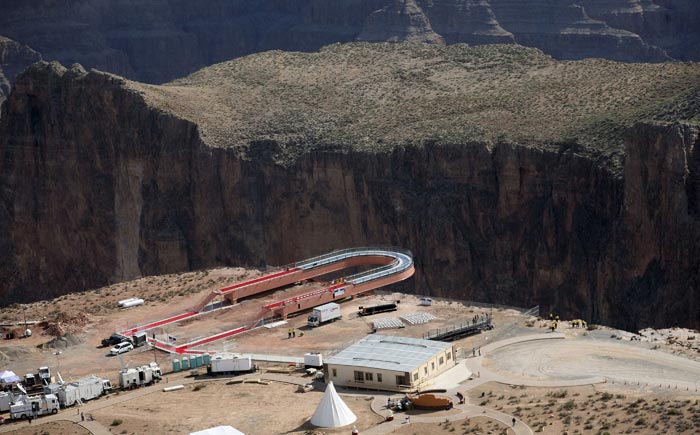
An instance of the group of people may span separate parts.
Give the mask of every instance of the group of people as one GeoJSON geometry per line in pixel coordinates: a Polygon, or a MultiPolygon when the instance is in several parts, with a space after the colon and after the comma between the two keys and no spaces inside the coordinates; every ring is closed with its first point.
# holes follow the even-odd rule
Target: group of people
{"type": "MultiPolygon", "coordinates": [[[[294,328],[289,328],[288,331],[288,337],[289,339],[297,337],[296,336],[296,329],[294,328]]],[[[301,334],[300,335],[301,337],[301,334]]]]}
{"type": "MultiPolygon", "coordinates": [[[[558,327],[560,319],[559,315],[551,313],[549,315],[550,324],[550,328],[553,333],[558,327]]],[[[570,320],[570,326],[573,328],[587,328],[587,321],[580,319],[570,320]]]]}
{"type": "Polygon", "coordinates": [[[576,328],[586,328],[587,326],[587,322],[581,319],[576,319],[569,322],[571,323],[571,327],[576,328]]]}
{"type": "Polygon", "coordinates": [[[408,410],[411,405],[411,401],[406,398],[402,398],[395,401],[390,398],[388,398],[387,403],[387,408],[390,409],[394,409],[398,411],[408,410]]]}
{"type": "Polygon", "coordinates": [[[481,322],[485,322],[489,320],[490,318],[490,314],[486,313],[487,314],[483,314],[479,315],[480,314],[475,315],[472,319],[472,324],[476,324],[481,322]]]}

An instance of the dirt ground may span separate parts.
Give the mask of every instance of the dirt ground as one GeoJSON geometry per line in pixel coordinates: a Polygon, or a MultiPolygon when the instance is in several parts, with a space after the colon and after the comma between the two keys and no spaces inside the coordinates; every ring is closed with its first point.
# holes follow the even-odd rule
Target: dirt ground
{"type": "Polygon", "coordinates": [[[70,422],[61,421],[57,422],[53,422],[44,424],[39,423],[31,427],[18,428],[11,433],[14,435],[90,435],[90,432],[77,424],[70,422]]]}
{"type": "MultiPolygon", "coordinates": [[[[252,271],[239,268],[223,268],[212,270],[146,278],[77,294],[69,294],[50,301],[43,301],[23,306],[13,306],[0,310],[0,321],[21,322],[26,308],[27,320],[46,321],[82,316],[88,323],[73,329],[79,343],[66,348],[46,349],[39,348],[55,337],[43,333],[40,326],[30,326],[34,333],[29,339],[0,340],[0,367],[21,374],[35,372],[38,366],[49,365],[53,372],[59,371],[66,381],[93,374],[110,378],[114,381],[122,363],[119,358],[108,357],[108,348],[100,348],[100,341],[115,331],[171,316],[185,311],[215,289],[261,275],[261,271],[252,271]],[[124,310],[117,308],[117,301],[135,296],[146,299],[145,305],[124,310]]],[[[261,328],[230,339],[204,345],[202,349],[214,352],[225,351],[302,357],[305,352],[315,351],[330,356],[370,332],[373,318],[396,317],[418,311],[432,313],[437,319],[422,325],[407,326],[401,329],[381,330],[382,334],[418,337],[431,330],[448,326],[455,322],[471,319],[475,314],[493,313],[495,324],[500,325],[527,321],[517,311],[473,308],[458,302],[436,300],[432,307],[418,306],[419,297],[398,293],[378,292],[341,303],[342,320],[313,329],[305,327],[308,312],[288,319],[288,323],[272,329],[261,328]],[[400,301],[398,311],[360,318],[356,313],[359,306],[376,304],[389,301],[400,301]],[[290,327],[298,330],[297,338],[290,340],[286,336],[290,327]]],[[[248,324],[261,317],[261,305],[320,287],[319,283],[312,283],[272,292],[259,297],[242,301],[236,305],[198,316],[193,319],[148,331],[162,338],[166,334],[182,343],[248,324]]],[[[171,365],[172,356],[140,348],[123,355],[123,363],[133,366],[157,360],[166,372],[171,365]]],[[[469,349],[486,343],[488,335],[463,340],[459,345],[469,349]]]]}
{"type": "Polygon", "coordinates": [[[513,387],[494,382],[485,384],[469,391],[467,396],[470,403],[496,409],[516,416],[524,421],[536,432],[547,434],[579,433],[616,434],[629,433],[652,434],[700,434],[700,401],[693,397],[680,395],[672,399],[664,395],[642,394],[614,394],[593,386],[571,387],[556,389],[549,388],[513,387]]]}
{"type": "MultiPolygon", "coordinates": [[[[64,348],[40,348],[55,337],[42,333],[41,325],[31,326],[35,335],[27,339],[1,340],[0,345],[0,369],[10,369],[21,375],[33,372],[40,366],[46,365],[69,381],[90,374],[108,377],[115,383],[122,362],[133,366],[157,360],[174,385],[184,374],[169,374],[172,358],[164,353],[141,348],[123,355],[122,360],[106,356],[108,349],[99,347],[100,340],[117,330],[178,314],[193,306],[212,290],[262,274],[235,267],[205,271],[147,278],[26,306],[27,319],[48,322],[63,318],[61,326],[73,332],[77,344],[64,348]],[[146,305],[124,310],[115,307],[118,300],[134,296],[145,298],[146,305]],[[73,318],[78,319],[75,325],[66,324],[73,318]]],[[[379,291],[342,302],[342,320],[312,329],[305,327],[307,313],[289,318],[287,323],[274,328],[260,328],[221,342],[205,345],[205,350],[292,356],[300,357],[307,351],[323,352],[325,359],[371,332],[373,319],[389,317],[395,318],[419,311],[432,314],[436,319],[421,325],[406,325],[399,329],[379,330],[381,334],[420,337],[437,328],[443,329],[485,314],[492,315],[495,329],[454,342],[460,359],[478,352],[481,347],[493,342],[522,335],[545,333],[549,322],[522,315],[518,310],[472,307],[458,301],[435,300],[431,307],[420,306],[418,296],[379,291]],[[357,316],[358,307],[398,301],[398,311],[364,317],[357,316]],[[297,338],[287,338],[288,328],[296,328],[297,338]]],[[[296,393],[296,387],[282,383],[230,385],[217,381],[171,393],[154,392],[136,400],[111,404],[94,412],[94,417],[114,433],[182,433],[227,423],[249,433],[347,433],[347,428],[334,431],[313,432],[307,422],[321,397],[321,392],[296,393]]],[[[538,432],[551,434],[572,433],[700,433],[700,406],[696,398],[685,398],[680,392],[670,391],[663,395],[608,388],[606,393],[589,386],[563,389],[512,388],[501,384],[490,383],[469,392],[470,401],[517,415],[538,432]]],[[[263,304],[318,287],[319,283],[311,282],[302,287],[297,286],[243,301],[239,304],[149,332],[173,336],[181,343],[247,324],[260,316],[263,304]]],[[[570,328],[562,321],[560,328],[570,340],[545,345],[553,349],[565,345],[595,356],[610,347],[632,340],[634,335],[601,327],[591,332],[570,328]],[[578,345],[577,333],[599,341],[594,353],[578,345]]],[[[430,424],[416,422],[397,431],[406,434],[479,433],[505,434],[508,428],[490,420],[472,420],[430,424]]],[[[642,340],[626,344],[698,359],[693,334],[669,330],[658,340],[642,340]]],[[[363,429],[379,423],[380,418],[371,412],[369,400],[362,396],[344,396],[358,418],[357,428],[363,429]]],[[[80,427],[67,423],[52,423],[22,430],[21,434],[51,434],[86,433],[80,427]]],[[[22,305],[0,310],[0,320],[5,322],[21,320],[25,312],[22,305]]],[[[544,360],[534,365],[532,370],[549,373],[557,367],[544,360]]],[[[495,355],[516,355],[520,344],[496,351],[495,355]]],[[[507,363],[502,367],[491,367],[513,376],[518,374],[507,363]]]]}
{"type": "MultiPolygon", "coordinates": [[[[137,403],[131,401],[102,409],[93,413],[94,418],[107,427],[118,427],[119,432],[134,434],[148,434],[159,433],[180,434],[220,425],[230,425],[246,433],[265,434],[283,433],[302,434],[315,429],[309,422],[324,393],[319,390],[298,394],[296,386],[273,382],[267,385],[249,383],[228,385],[226,380],[191,385],[182,390],[167,393],[158,392],[140,398],[137,403]]],[[[370,410],[371,397],[344,396],[343,400],[357,416],[356,426],[361,429],[376,425],[382,420],[370,410]]],[[[318,434],[350,433],[347,427],[331,430],[314,430],[318,434]]]]}
{"type": "Polygon", "coordinates": [[[502,423],[483,417],[476,417],[474,418],[451,422],[449,421],[434,424],[420,423],[413,423],[399,429],[394,433],[406,435],[438,435],[469,434],[478,434],[511,435],[515,432],[502,423]]]}

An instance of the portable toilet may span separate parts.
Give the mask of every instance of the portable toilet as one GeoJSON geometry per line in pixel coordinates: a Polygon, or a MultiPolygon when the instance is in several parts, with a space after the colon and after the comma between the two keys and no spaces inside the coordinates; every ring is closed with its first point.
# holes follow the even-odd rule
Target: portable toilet
{"type": "Polygon", "coordinates": [[[190,358],[190,368],[194,368],[198,367],[197,364],[197,360],[195,355],[192,355],[188,358],[190,358]]]}
{"type": "Polygon", "coordinates": [[[203,357],[203,365],[208,367],[211,361],[211,356],[208,354],[204,354],[203,357]]]}
{"type": "Polygon", "coordinates": [[[178,359],[173,359],[172,364],[173,372],[179,372],[180,370],[180,360],[178,359]]]}
{"type": "Polygon", "coordinates": [[[201,367],[203,362],[203,358],[202,355],[197,355],[196,358],[196,363],[197,367],[201,367]]]}
{"type": "Polygon", "coordinates": [[[189,369],[189,360],[186,356],[182,358],[181,363],[181,368],[182,370],[186,370],[189,369]]]}

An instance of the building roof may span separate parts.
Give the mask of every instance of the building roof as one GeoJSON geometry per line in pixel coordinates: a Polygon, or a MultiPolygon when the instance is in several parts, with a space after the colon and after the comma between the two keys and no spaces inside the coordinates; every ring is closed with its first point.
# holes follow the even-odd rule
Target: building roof
{"type": "Polygon", "coordinates": [[[230,426],[219,426],[195,432],[192,432],[188,435],[245,435],[245,434],[230,426]]]}
{"type": "Polygon", "coordinates": [[[363,367],[405,372],[411,372],[439,352],[451,348],[453,344],[434,341],[405,337],[371,334],[348,347],[329,359],[327,364],[363,367]]]}

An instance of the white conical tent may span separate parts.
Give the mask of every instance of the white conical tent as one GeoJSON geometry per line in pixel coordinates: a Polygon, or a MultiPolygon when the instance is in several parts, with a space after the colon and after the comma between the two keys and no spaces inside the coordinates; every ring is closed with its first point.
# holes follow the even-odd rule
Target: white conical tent
{"type": "Polygon", "coordinates": [[[315,426],[320,427],[340,427],[348,425],[356,421],[357,417],[342,400],[336,391],[332,382],[330,382],[327,387],[323,397],[311,419],[311,423],[315,426]]]}

